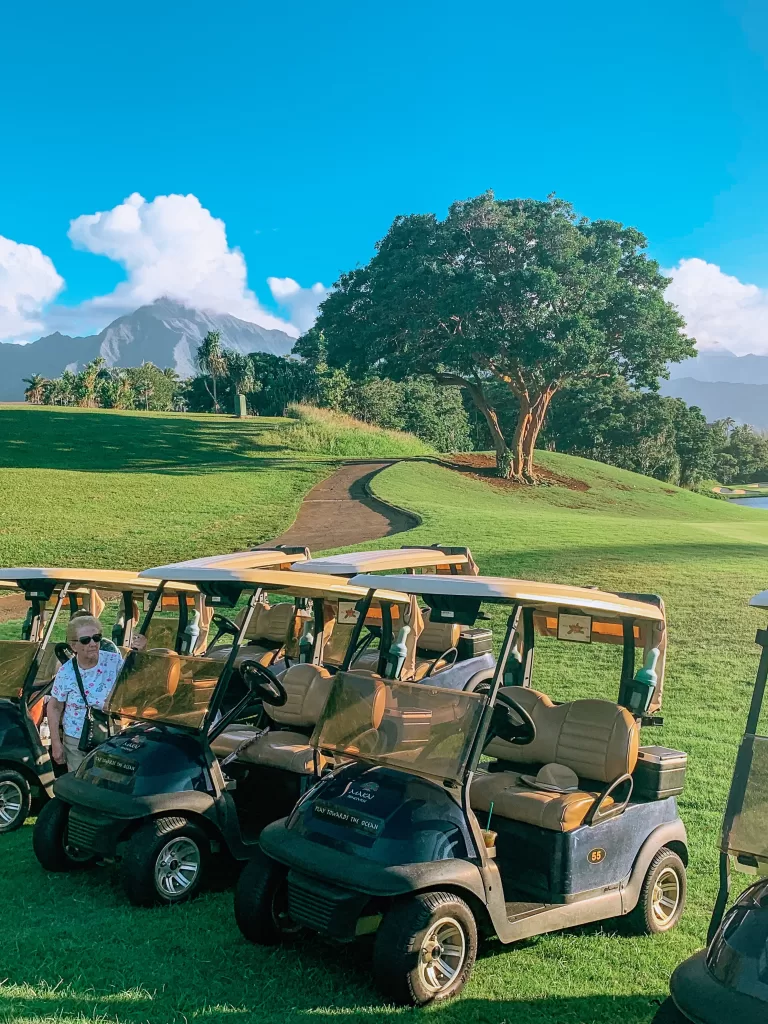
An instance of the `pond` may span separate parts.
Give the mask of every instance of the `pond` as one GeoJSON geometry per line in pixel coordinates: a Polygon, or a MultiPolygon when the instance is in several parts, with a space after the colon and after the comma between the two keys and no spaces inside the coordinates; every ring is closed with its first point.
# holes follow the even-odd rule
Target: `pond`
{"type": "Polygon", "coordinates": [[[768,510],[768,496],[764,497],[749,497],[729,499],[732,503],[750,507],[764,509],[768,510]]]}

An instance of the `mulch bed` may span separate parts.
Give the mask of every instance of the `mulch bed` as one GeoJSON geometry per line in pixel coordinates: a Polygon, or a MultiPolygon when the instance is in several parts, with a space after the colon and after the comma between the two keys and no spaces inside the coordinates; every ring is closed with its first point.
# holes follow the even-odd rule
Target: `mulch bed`
{"type": "MultiPolygon", "coordinates": [[[[484,481],[499,489],[506,490],[524,489],[529,486],[515,481],[501,478],[496,475],[495,458],[479,453],[456,453],[448,460],[443,460],[442,464],[446,467],[484,481]]],[[[561,475],[539,466],[535,469],[538,476],[543,485],[564,487],[570,490],[583,492],[591,490],[589,485],[583,481],[561,475]]]]}

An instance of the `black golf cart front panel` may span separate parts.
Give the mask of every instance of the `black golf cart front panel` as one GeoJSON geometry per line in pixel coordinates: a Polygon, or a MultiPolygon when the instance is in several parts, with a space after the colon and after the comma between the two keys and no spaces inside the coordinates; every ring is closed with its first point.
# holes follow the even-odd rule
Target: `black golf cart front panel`
{"type": "Polygon", "coordinates": [[[161,813],[190,811],[196,814],[215,817],[215,789],[209,770],[205,748],[200,736],[169,727],[137,724],[103,743],[84,760],[77,772],[64,775],[54,784],[54,794],[70,805],[69,832],[71,844],[112,857],[125,832],[136,822],[161,813]]]}
{"type": "Polygon", "coordinates": [[[661,825],[679,820],[676,800],[672,797],[658,801],[630,803],[622,814],[594,825],[583,825],[570,831],[557,831],[493,816],[493,827],[497,832],[496,859],[507,893],[519,894],[550,904],[571,902],[618,885],[630,876],[637,853],[651,834],[661,825]]]}
{"type": "Polygon", "coordinates": [[[407,773],[353,761],[317,784],[307,799],[300,803],[289,819],[289,831],[314,842],[380,864],[409,864],[476,857],[473,840],[462,809],[455,797],[435,783],[407,773]]]}
{"type": "Polygon", "coordinates": [[[768,880],[763,879],[750,887],[742,894],[723,920],[706,954],[706,967],[711,976],[720,984],[752,998],[760,1004],[763,1022],[768,1018],[768,880]]]}

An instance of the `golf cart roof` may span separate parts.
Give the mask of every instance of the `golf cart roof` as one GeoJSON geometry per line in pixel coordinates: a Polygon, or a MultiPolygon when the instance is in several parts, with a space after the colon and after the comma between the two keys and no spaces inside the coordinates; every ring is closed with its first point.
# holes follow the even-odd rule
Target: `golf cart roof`
{"type": "MultiPolygon", "coordinates": [[[[229,583],[260,587],[271,592],[284,593],[295,597],[339,599],[356,601],[366,596],[370,587],[356,587],[337,577],[325,575],[312,575],[302,578],[291,572],[266,569],[230,569],[203,567],[194,569],[186,563],[180,563],[176,566],[161,567],[170,574],[164,577],[172,584],[181,581],[191,581],[204,585],[208,583],[229,583]]],[[[408,599],[404,594],[380,591],[376,597],[393,603],[406,604],[408,599]]],[[[153,576],[159,573],[158,568],[145,571],[153,576]]]]}
{"type": "Polygon", "coordinates": [[[363,573],[443,566],[447,567],[467,564],[470,560],[468,553],[446,553],[438,547],[405,547],[397,549],[352,552],[310,559],[293,565],[293,570],[305,573],[317,573],[344,576],[353,576],[363,573]]]}
{"type": "Polygon", "coordinates": [[[376,576],[361,573],[349,581],[359,587],[382,587],[405,594],[473,598],[495,603],[528,605],[541,610],[562,608],[577,609],[588,614],[599,612],[618,617],[664,622],[663,609],[640,595],[620,595],[595,589],[488,576],[466,577],[462,576],[430,575],[376,576]]]}
{"type": "MultiPolygon", "coordinates": [[[[66,568],[16,567],[0,569],[2,580],[0,586],[10,588],[20,588],[20,584],[30,581],[41,581],[73,584],[78,588],[82,587],[108,590],[145,592],[160,586],[160,579],[156,577],[150,578],[131,571],[66,568]]],[[[196,592],[196,587],[187,583],[171,587],[177,591],[196,592]]]]}
{"type": "Polygon", "coordinates": [[[239,552],[209,556],[173,563],[147,570],[151,575],[164,579],[170,579],[166,572],[175,572],[183,567],[193,570],[206,569],[220,569],[235,570],[264,568],[287,569],[294,563],[306,559],[306,549],[299,550],[294,548],[286,550],[276,549],[257,549],[239,552]]]}

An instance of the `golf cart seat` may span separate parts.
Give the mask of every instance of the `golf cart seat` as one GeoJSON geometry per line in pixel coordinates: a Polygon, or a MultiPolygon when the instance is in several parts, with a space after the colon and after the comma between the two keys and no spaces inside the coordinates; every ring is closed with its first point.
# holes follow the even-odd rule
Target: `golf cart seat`
{"type": "MultiPolygon", "coordinates": [[[[255,610],[242,646],[236,654],[235,665],[248,660],[256,660],[268,667],[276,662],[285,646],[295,614],[293,604],[282,603],[273,606],[265,605],[258,606],[255,610]]],[[[214,648],[208,656],[215,660],[222,661],[227,659],[231,650],[229,646],[214,648]]],[[[241,625],[244,611],[236,617],[236,624],[241,625]]]]}
{"type": "Polygon", "coordinates": [[[416,652],[416,667],[414,679],[418,681],[428,675],[433,675],[454,663],[458,657],[458,643],[462,627],[455,623],[433,623],[430,619],[430,612],[426,610],[423,614],[424,620],[424,627],[418,638],[416,652]]]}
{"type": "Polygon", "coordinates": [[[283,675],[281,681],[289,698],[283,707],[263,706],[275,725],[286,727],[261,732],[255,727],[240,725],[230,726],[213,741],[212,748],[217,757],[226,756],[247,740],[249,733],[254,739],[238,753],[238,762],[282,769],[301,774],[311,774],[314,766],[314,750],[308,743],[311,733],[324,707],[331,688],[332,678],[327,669],[306,663],[290,666],[283,675]]]}
{"type": "Polygon", "coordinates": [[[601,818],[623,811],[626,799],[617,805],[606,786],[624,781],[634,770],[638,754],[638,725],[628,711],[609,701],[586,699],[555,705],[547,696],[532,689],[514,686],[501,691],[520,704],[531,716],[536,727],[536,737],[532,743],[521,747],[496,737],[486,746],[485,753],[508,763],[537,766],[528,774],[535,776],[539,766],[553,763],[569,767],[579,778],[579,790],[562,792],[539,789],[522,781],[523,771],[503,770],[477,776],[472,782],[471,803],[474,810],[489,811],[492,803],[494,815],[555,831],[567,832],[577,828],[599,812],[601,818]]]}

